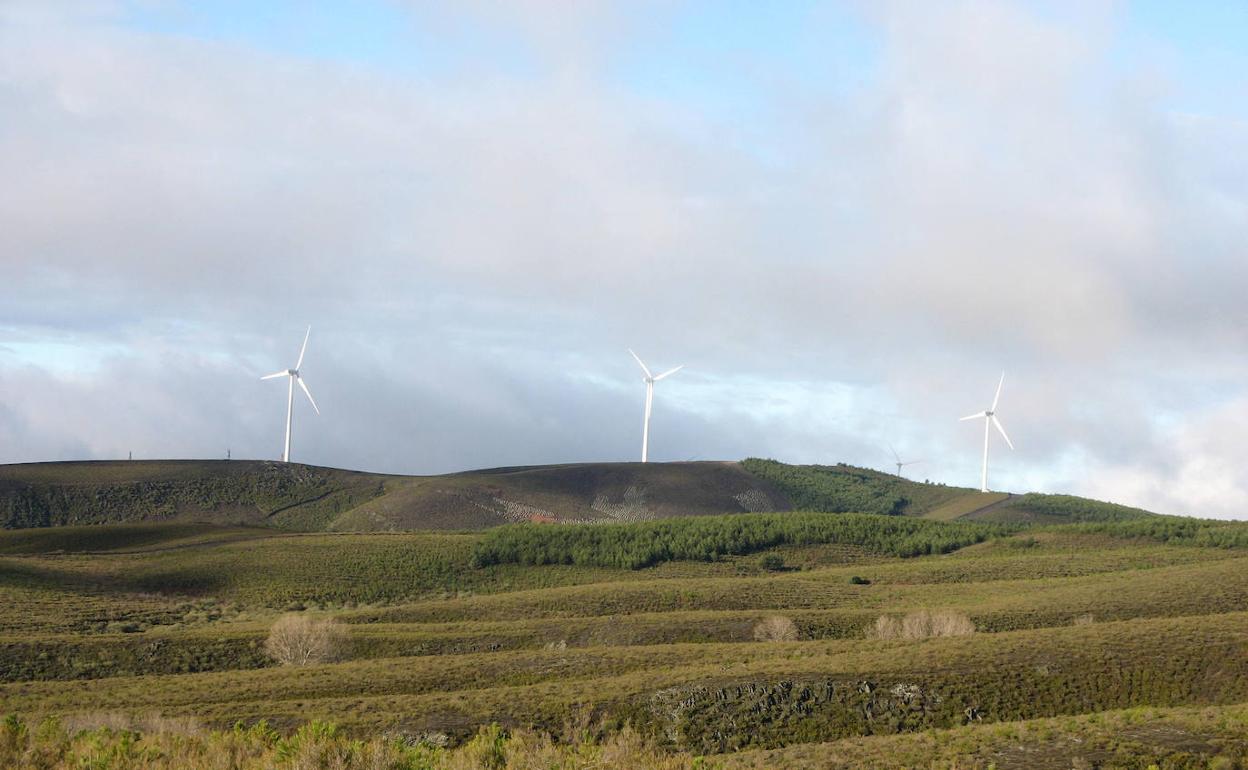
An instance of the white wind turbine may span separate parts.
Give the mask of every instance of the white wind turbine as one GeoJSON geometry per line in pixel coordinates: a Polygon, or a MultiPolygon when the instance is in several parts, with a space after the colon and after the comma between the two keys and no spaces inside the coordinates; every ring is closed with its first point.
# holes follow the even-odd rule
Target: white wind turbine
{"type": "Polygon", "coordinates": [[[319,416],[319,410],[309,390],[300,374],[300,370],[305,354],[310,333],[309,325],[295,367],[268,375],[260,379],[266,380],[285,376],[289,378],[288,385],[288,400],[284,448],[282,458],[282,462],[289,462],[291,443],[291,430],[293,407],[293,390],[296,380],[319,416]]]}
{"type": "Polygon", "coordinates": [[[907,465],[922,463],[922,461],[903,461],[891,444],[889,444],[890,450],[895,459],[895,464],[897,468],[896,476],[901,477],[902,473],[902,468],[907,465]]]}
{"type": "Polygon", "coordinates": [[[638,363],[645,375],[643,379],[646,385],[646,391],[641,462],[648,462],[648,433],[651,414],[654,389],[654,383],[673,374],[683,368],[683,364],[656,376],[652,374],[643,361],[630,348],[628,351],[638,363]]]}
{"type": "Polygon", "coordinates": [[[992,405],[988,410],[961,418],[961,421],[973,420],[981,418],[985,419],[985,431],[981,488],[981,492],[988,492],[987,479],[990,426],[995,426],[1000,433],[1011,450],[1014,448],[1001,423],[996,416],[996,412],[1000,397],[1005,374],[1002,373],[992,405]]]}

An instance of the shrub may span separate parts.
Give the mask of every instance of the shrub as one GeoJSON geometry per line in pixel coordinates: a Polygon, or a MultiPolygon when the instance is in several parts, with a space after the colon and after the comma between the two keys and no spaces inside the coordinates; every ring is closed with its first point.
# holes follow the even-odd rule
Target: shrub
{"type": "Polygon", "coordinates": [[[1086,625],[1090,625],[1094,623],[1094,616],[1090,613],[1084,613],[1086,614],[1079,615],[1073,618],[1072,625],[1079,626],[1086,625]]]}
{"type": "Polygon", "coordinates": [[[872,582],[870,580],[857,575],[855,575],[849,578],[849,583],[855,585],[868,585],[872,582]]]}
{"type": "Polygon", "coordinates": [[[1157,518],[1156,514],[1137,508],[1067,495],[1028,493],[1021,496],[1017,502],[1010,506],[1014,511],[1024,511],[1055,519],[1063,519],[1073,522],[1115,522],[1157,518]]]}
{"type": "Polygon", "coordinates": [[[889,615],[880,615],[868,635],[873,638],[884,640],[902,638],[902,624],[899,618],[889,615]]]}
{"type": "Polygon", "coordinates": [[[860,546],[869,552],[904,557],[943,553],[1019,530],[1014,525],[973,522],[945,522],[900,516],[791,512],[774,514],[738,514],[719,516],[697,516],[632,523],[587,526],[580,524],[511,524],[488,530],[474,547],[472,562],[477,568],[512,563],[531,565],[566,564],[639,569],[667,561],[682,560],[714,561],[724,556],[756,553],[784,545],[810,545],[836,543],[860,546]]]}
{"type": "Polygon", "coordinates": [[[792,620],[783,616],[770,616],[760,621],[753,629],[753,634],[755,641],[795,641],[799,639],[798,629],[792,620]]]}
{"type": "Polygon", "coordinates": [[[918,610],[899,618],[887,615],[880,616],[869,634],[872,638],[883,639],[921,639],[937,637],[972,635],[975,630],[974,623],[963,613],[948,610],[933,612],[926,610],[918,610]]]}
{"type": "Polygon", "coordinates": [[[780,571],[784,569],[785,565],[784,559],[780,555],[772,553],[773,554],[766,554],[761,558],[759,563],[761,568],[768,571],[780,571]]]}
{"type": "Polygon", "coordinates": [[[348,639],[346,629],[332,618],[317,619],[301,614],[289,614],[281,617],[274,623],[264,645],[266,653],[281,665],[304,665],[330,662],[339,659],[345,651],[348,639]]]}
{"type": "Polygon", "coordinates": [[[780,489],[792,502],[795,508],[802,510],[839,513],[844,512],[859,512],[891,515],[900,514],[908,502],[895,479],[875,472],[843,466],[796,466],[758,458],[747,458],[741,465],[750,473],[769,482],[780,489]]]}

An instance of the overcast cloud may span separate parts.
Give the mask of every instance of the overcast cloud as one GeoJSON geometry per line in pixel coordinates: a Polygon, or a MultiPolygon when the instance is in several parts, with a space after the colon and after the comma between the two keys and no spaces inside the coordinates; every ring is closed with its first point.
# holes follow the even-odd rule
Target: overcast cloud
{"type": "Polygon", "coordinates": [[[510,464],[634,459],[639,450],[643,388],[626,346],[657,367],[689,367],[657,387],[652,459],[768,457],[889,467],[888,444],[919,460],[911,475],[963,486],[977,483],[981,434],[958,417],[987,407],[1000,371],[1008,372],[1000,413],[1018,451],[994,445],[993,487],[1088,494],[1172,513],[1248,518],[1248,113],[1248,16],[1217,20],[1222,39],[1192,42],[1139,5],[1114,3],[910,2],[787,7],[765,20],[717,4],[395,3],[349,13],[295,4],[256,29],[172,2],[0,2],[0,462],[119,457],[274,457],[280,454],[285,388],[257,377],[293,364],[305,325],[314,325],[304,372],[324,414],[296,404],[294,459],[378,471],[425,473],[510,464]]]}

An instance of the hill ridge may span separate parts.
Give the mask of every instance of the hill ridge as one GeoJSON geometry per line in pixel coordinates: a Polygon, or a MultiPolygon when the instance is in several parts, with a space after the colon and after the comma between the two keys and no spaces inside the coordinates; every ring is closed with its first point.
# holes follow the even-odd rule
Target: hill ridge
{"type": "Polygon", "coordinates": [[[424,476],[391,474],[264,460],[135,460],[65,461],[0,465],[0,529],[146,521],[199,521],[303,531],[477,530],[516,522],[624,523],[677,517],[796,510],[875,513],[956,520],[1056,522],[1137,518],[1149,512],[1066,496],[1013,495],[907,480],[888,473],[846,465],[794,465],[750,457],[740,462],[705,460],[667,463],[589,462],[500,467],[424,476]]]}

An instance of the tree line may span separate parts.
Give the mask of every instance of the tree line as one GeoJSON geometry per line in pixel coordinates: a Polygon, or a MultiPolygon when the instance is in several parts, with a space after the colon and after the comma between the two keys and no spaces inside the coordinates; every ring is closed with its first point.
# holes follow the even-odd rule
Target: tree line
{"type": "Polygon", "coordinates": [[[725,556],[749,554],[782,545],[846,544],[859,546],[873,553],[902,557],[944,553],[1018,530],[1018,525],[975,522],[943,522],[906,517],[812,512],[785,513],[687,517],[626,524],[579,525],[575,524],[519,524],[490,529],[474,548],[473,563],[478,567],[499,564],[549,565],[559,564],[640,569],[669,560],[713,561],[725,556]]]}

